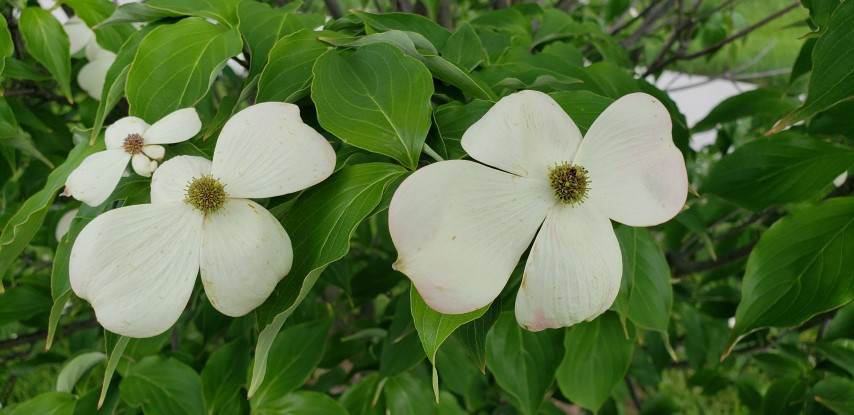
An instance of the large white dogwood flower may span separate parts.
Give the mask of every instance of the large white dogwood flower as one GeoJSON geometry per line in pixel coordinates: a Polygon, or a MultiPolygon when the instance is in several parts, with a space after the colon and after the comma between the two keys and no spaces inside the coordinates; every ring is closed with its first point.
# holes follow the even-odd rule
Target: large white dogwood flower
{"type": "Polygon", "coordinates": [[[608,309],[619,291],[622,269],[621,252],[609,218],[630,226],[648,226],[663,223],[681,211],[687,196],[687,175],[683,157],[672,141],[670,116],[661,103],[651,96],[640,93],[626,95],[612,104],[598,117],[583,139],[578,128],[554,100],[541,92],[523,91],[503,98],[464,134],[461,145],[471,157],[496,169],[469,161],[441,161],[419,170],[404,181],[394,195],[389,210],[390,235],[400,255],[394,267],[408,276],[429,306],[442,313],[455,314],[469,312],[490,304],[499,294],[535,235],[515,304],[517,322],[531,331],[567,326],[594,318],[608,309]]]}
{"type": "Polygon", "coordinates": [[[96,100],[100,101],[107,72],[116,59],[116,54],[101,47],[97,42],[95,34],[84,21],[73,15],[63,26],[69,40],[71,56],[85,49],[85,56],[89,62],[80,69],[77,78],[78,85],[89,95],[96,100]]]}
{"type": "Polygon", "coordinates": [[[169,114],[150,126],[142,119],[135,117],[126,117],[109,126],[105,132],[106,150],[89,155],[68,177],[63,195],[70,196],[91,206],[98,206],[106,200],[115,188],[130,161],[133,169],[138,175],[149,177],[158,166],[157,160],[164,158],[165,148],[159,144],[171,144],[189,140],[201,130],[201,122],[195,108],[184,108],[169,114]]]}
{"type": "Polygon", "coordinates": [[[336,159],[334,151],[325,138],[301,121],[298,106],[282,103],[265,103],[252,106],[238,113],[227,122],[218,138],[212,162],[202,157],[181,156],[168,160],[155,172],[152,180],[151,203],[115,209],[97,217],[80,233],[72,249],[69,270],[71,285],[75,293],[92,304],[99,322],[110,331],[130,337],[149,337],[162,333],[175,323],[188,302],[199,270],[207,296],[215,308],[229,316],[243,316],[262,303],[292,267],[292,248],[289,238],[282,226],[266,209],[249,199],[273,197],[301,190],[324,180],[333,171],[336,159]]]}

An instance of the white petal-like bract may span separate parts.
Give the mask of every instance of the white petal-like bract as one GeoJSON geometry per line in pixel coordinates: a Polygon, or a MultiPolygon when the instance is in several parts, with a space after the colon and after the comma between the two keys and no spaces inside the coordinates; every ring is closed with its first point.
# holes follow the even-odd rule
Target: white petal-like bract
{"type": "Polygon", "coordinates": [[[686,166],[682,155],[672,142],[670,114],[658,100],[648,94],[636,93],[622,97],[609,106],[595,121],[587,133],[578,151],[575,162],[588,170],[591,183],[588,202],[614,220],[630,226],[651,226],[665,222],[680,212],[686,200],[688,185],[686,166]]]}
{"type": "Polygon", "coordinates": [[[99,322],[108,330],[121,335],[133,337],[151,337],[168,330],[177,320],[188,302],[199,267],[202,221],[202,215],[183,203],[154,205],[148,204],[125,207],[110,211],[96,218],[81,231],[72,249],[69,267],[70,282],[75,293],[92,304],[99,322]]]}
{"type": "Polygon", "coordinates": [[[536,91],[522,91],[503,98],[465,132],[462,138],[462,146],[469,155],[478,161],[514,174],[538,179],[547,177],[548,169],[558,163],[572,160],[581,141],[580,131],[563,109],[549,95],[536,91]]]}
{"type": "Polygon", "coordinates": [[[137,117],[128,116],[120,119],[108,127],[105,132],[105,141],[107,149],[121,149],[125,139],[132,134],[137,134],[141,136],[150,126],[143,120],[137,117]]]}
{"type": "Polygon", "coordinates": [[[70,196],[85,203],[90,206],[97,206],[103,203],[111,194],[120,180],[131,156],[122,149],[109,149],[89,155],[67,178],[63,195],[70,196]]]}
{"type": "Polygon", "coordinates": [[[144,154],[139,153],[133,155],[131,159],[131,164],[134,171],[139,175],[145,177],[150,177],[157,168],[158,163],[150,159],[144,154]]]}
{"type": "Polygon", "coordinates": [[[77,78],[78,85],[90,96],[96,100],[100,100],[102,95],[106,75],[108,70],[115,60],[115,54],[111,57],[107,57],[90,61],[80,69],[77,78]]]}
{"type": "Polygon", "coordinates": [[[219,136],[213,159],[212,174],[223,181],[230,196],[245,198],[263,198],[283,195],[304,189],[326,179],[333,171],[336,160],[335,152],[326,139],[312,128],[302,122],[297,105],[278,102],[267,102],[248,107],[232,117],[224,126],[219,136]]]}
{"type": "Polygon", "coordinates": [[[192,179],[210,174],[211,162],[203,157],[189,156],[177,156],[163,163],[154,173],[152,177],[151,188],[151,202],[156,203],[183,202],[185,198],[188,186],[192,179]]]}
{"type": "Polygon", "coordinates": [[[536,239],[529,255],[516,301],[516,319],[521,326],[532,331],[568,326],[595,318],[610,307],[619,291],[622,273],[622,260],[619,245],[609,219],[593,207],[583,204],[577,207],[558,205],[550,211],[536,239]]]}
{"type": "Polygon", "coordinates": [[[167,115],[153,124],[142,134],[144,139],[145,144],[171,144],[181,142],[188,140],[197,134],[201,129],[201,123],[196,109],[191,107],[177,110],[167,115]]]}
{"type": "Polygon", "coordinates": [[[77,16],[73,16],[62,26],[68,37],[70,49],[70,54],[73,55],[81,51],[94,39],[95,35],[85,22],[77,16]]]}
{"type": "Polygon", "coordinates": [[[162,159],[165,155],[165,148],[160,145],[144,145],[142,148],[142,152],[147,156],[152,159],[158,160],[162,159]]]}
{"type": "Polygon", "coordinates": [[[248,199],[228,199],[221,210],[211,214],[205,215],[201,255],[201,276],[207,296],[216,309],[229,316],[241,316],[247,314],[265,301],[282,278],[290,271],[293,255],[290,239],[280,223],[263,207],[248,199]]]}
{"type": "Polygon", "coordinates": [[[409,277],[428,305],[435,310],[448,314],[458,314],[473,311],[491,303],[501,291],[555,200],[547,181],[516,176],[469,161],[446,161],[427,166],[415,172],[402,183],[393,196],[389,210],[389,228],[393,242],[399,254],[395,267],[409,277]]]}

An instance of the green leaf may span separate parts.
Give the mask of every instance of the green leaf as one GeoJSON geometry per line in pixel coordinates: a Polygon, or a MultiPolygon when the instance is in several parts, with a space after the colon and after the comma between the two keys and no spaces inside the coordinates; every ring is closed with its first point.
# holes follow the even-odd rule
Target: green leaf
{"type": "Polygon", "coordinates": [[[432,77],[426,67],[413,58],[405,55],[397,48],[388,44],[378,43],[364,46],[354,52],[337,50],[331,50],[318,59],[313,69],[312,100],[316,103],[318,119],[322,127],[347,143],[366,150],[390,156],[412,170],[416,168],[423,144],[430,126],[430,99],[433,93],[432,77]]]}
{"type": "Polygon", "coordinates": [[[483,316],[461,326],[454,334],[455,338],[459,340],[469,356],[477,366],[481,372],[485,373],[486,365],[486,343],[488,334],[501,315],[501,300],[499,296],[493,303],[483,316]]]}
{"type": "Polygon", "coordinates": [[[477,310],[468,313],[453,315],[443,314],[431,309],[422,298],[415,287],[410,286],[410,306],[414,324],[420,340],[427,357],[434,366],[433,375],[433,389],[438,403],[439,396],[438,383],[438,376],[435,369],[436,353],[446,339],[459,327],[480,317],[487,311],[489,305],[477,310]]]}
{"type": "Polygon", "coordinates": [[[557,92],[549,94],[561,107],[570,117],[578,127],[583,135],[585,134],[595,120],[614,100],[588,91],[572,91],[570,92],[557,92]]]}
{"type": "Polygon", "coordinates": [[[102,406],[105,400],[113,376],[117,366],[131,338],[112,334],[104,330],[105,345],[108,352],[107,361],[107,366],[105,370],[104,376],[98,402],[98,407],[102,406]],[[113,342],[110,340],[116,340],[113,342]]]}
{"type": "Polygon", "coordinates": [[[127,376],[120,382],[120,392],[122,400],[132,407],[142,406],[143,412],[148,415],[161,414],[167,415],[177,413],[190,415],[195,414],[206,414],[204,399],[202,393],[202,381],[198,374],[193,369],[177,360],[158,356],[150,356],[131,366],[127,376]]]}
{"type": "Polygon", "coordinates": [[[736,312],[736,321],[729,339],[729,346],[725,356],[740,337],[756,329],[769,326],[778,327],[797,326],[817,314],[837,308],[854,300],[854,281],[851,277],[854,261],[849,244],[854,236],[854,197],[830,199],[814,206],[793,213],[779,220],[763,234],[748,259],[742,286],[742,298],[736,312]]]}
{"type": "Polygon", "coordinates": [[[791,133],[787,133],[771,138],[763,138],[745,144],[713,165],[705,182],[701,187],[701,193],[714,193],[735,204],[754,210],[761,210],[771,205],[804,201],[819,196],[836,177],[854,164],[854,152],[850,148],[796,135],[791,133]]]}
{"type": "Polygon", "coordinates": [[[281,414],[296,415],[348,415],[347,411],[343,406],[327,395],[318,392],[304,391],[300,391],[283,396],[280,398],[275,407],[265,407],[253,411],[253,414],[264,415],[277,415],[281,414]]]}
{"type": "Polygon", "coordinates": [[[810,79],[806,101],[798,108],[789,113],[772,128],[767,134],[778,132],[795,123],[846,100],[854,99],[854,71],[849,70],[854,66],[854,31],[850,30],[854,19],[854,1],[843,1],[836,9],[827,22],[827,29],[815,45],[812,57],[813,67],[810,79]]]}
{"type": "Polygon", "coordinates": [[[265,377],[267,356],[277,333],[298,303],[307,293],[325,267],[346,255],[350,246],[350,238],[356,228],[379,204],[386,186],[405,172],[402,168],[390,164],[372,163],[343,168],[326,180],[302,193],[283,223],[291,239],[294,253],[294,262],[288,276],[282,280],[265,303],[256,310],[256,318],[263,329],[257,344],[249,395],[253,395],[265,377]]]}
{"type": "Polygon", "coordinates": [[[168,17],[175,17],[181,14],[162,9],[154,8],[145,3],[138,3],[134,2],[118,6],[110,16],[99,24],[100,27],[116,24],[129,23],[148,22],[168,17]]]}
{"type": "Polygon", "coordinates": [[[534,36],[531,48],[537,47],[541,44],[553,41],[558,39],[569,38],[586,35],[599,30],[597,26],[591,22],[580,22],[573,19],[570,15],[559,9],[549,8],[544,11],[542,20],[539,27],[534,36]]]}
{"type": "Polygon", "coordinates": [[[379,415],[383,414],[382,405],[375,405],[374,398],[377,394],[376,390],[380,380],[380,374],[373,372],[352,384],[347,387],[339,399],[339,401],[346,409],[349,414],[356,415],[379,415]]]}
{"type": "Polygon", "coordinates": [[[57,377],[56,388],[57,392],[72,392],[79,379],[90,369],[97,364],[102,362],[106,359],[106,355],[101,352],[89,352],[77,356],[70,360],[62,369],[57,377]]]}
{"type": "Polygon", "coordinates": [[[561,392],[573,402],[595,412],[607,399],[616,385],[623,379],[631,361],[633,342],[631,338],[627,338],[618,316],[610,311],[591,321],[578,324],[568,329],[564,341],[564,346],[567,351],[557,371],[557,382],[561,392]]]}
{"type": "Polygon", "coordinates": [[[854,375],[854,344],[848,341],[837,341],[839,342],[827,343],[820,343],[813,346],[818,350],[832,363],[848,372],[849,374],[854,375]]]}
{"type": "Polygon", "coordinates": [[[69,41],[67,35],[58,20],[49,12],[38,7],[28,7],[23,10],[19,19],[19,30],[27,46],[27,52],[50,72],[58,84],[64,96],[71,102],[70,76],[71,74],[69,41]]]}
{"type": "Polygon", "coordinates": [[[820,381],[813,386],[812,391],[815,400],[836,413],[848,415],[854,414],[854,381],[840,377],[835,376],[831,376],[820,381]]]}
{"type": "Polygon", "coordinates": [[[237,29],[211,24],[201,18],[188,18],[174,24],[159,26],[150,32],[140,43],[134,60],[127,77],[126,92],[131,114],[153,123],[175,110],[195,105],[206,93],[227,60],[241,52],[242,40],[237,29]]]}
{"type": "Polygon", "coordinates": [[[14,44],[8,26],[7,22],[4,16],[0,15],[0,76],[2,76],[5,68],[5,62],[6,58],[12,56],[14,49],[14,44]]]}
{"type": "Polygon", "coordinates": [[[136,28],[129,24],[115,25],[104,27],[97,26],[102,22],[109,18],[114,12],[116,8],[115,4],[107,0],[64,0],[63,4],[70,6],[74,11],[75,15],[79,16],[88,26],[93,27],[99,45],[106,49],[114,52],[118,50],[128,37],[137,31],[136,28]]]}
{"type": "Polygon", "coordinates": [[[486,113],[495,103],[491,101],[476,99],[466,103],[461,103],[457,101],[439,106],[434,112],[435,125],[439,133],[439,136],[442,141],[441,145],[446,149],[446,159],[461,159],[467,155],[461,144],[462,137],[466,130],[486,114],[486,113]]]}
{"type": "Polygon", "coordinates": [[[379,374],[385,378],[392,377],[409,370],[424,359],[425,355],[420,344],[419,336],[415,328],[412,316],[409,296],[401,295],[397,299],[392,322],[384,341],[380,361],[379,374]]]}
{"type": "MultiPolygon", "coordinates": [[[[518,408],[525,414],[532,415],[537,414],[549,388],[552,384],[558,364],[563,354],[562,331],[548,330],[534,333],[523,330],[516,322],[513,312],[504,312],[490,332],[487,339],[487,364],[499,386],[513,397],[518,408]]],[[[570,349],[572,355],[575,351],[570,349]]]]}
{"type": "Polygon", "coordinates": [[[26,200],[19,210],[8,220],[0,237],[0,276],[4,275],[9,266],[26,247],[41,227],[45,219],[48,210],[55,197],[57,191],[63,187],[68,176],[86,157],[95,152],[103,149],[103,142],[96,146],[88,147],[84,144],[79,144],[70,152],[68,157],[64,162],[51,172],[43,189],[34,194],[26,200]]]}
{"type": "Polygon", "coordinates": [[[148,0],[145,4],[150,8],[161,10],[178,15],[195,16],[208,18],[216,20],[225,25],[232,26],[237,25],[237,8],[238,2],[231,0],[148,0]]]}
{"type": "Polygon", "coordinates": [[[392,13],[374,14],[354,10],[352,13],[356,14],[365,24],[377,31],[383,32],[392,30],[409,31],[417,33],[423,36],[430,41],[435,48],[439,50],[443,48],[451,35],[447,30],[428,18],[416,14],[408,13],[392,13]]]}
{"type": "Polygon", "coordinates": [[[612,308],[636,325],[643,328],[666,332],[668,326],[673,298],[673,291],[671,285],[671,273],[663,253],[650,234],[645,229],[622,226],[615,230],[622,254],[623,272],[620,290],[612,308]]]}
{"type": "Polygon", "coordinates": [[[287,328],[279,333],[270,350],[270,357],[268,361],[268,370],[271,374],[252,397],[250,403],[254,413],[284,413],[285,399],[289,393],[295,390],[306,382],[320,362],[326,348],[326,338],[330,328],[330,321],[306,323],[287,328]]]}
{"type": "Polygon", "coordinates": [[[343,37],[338,32],[324,31],[302,30],[283,38],[276,43],[270,51],[268,63],[264,68],[259,81],[257,102],[273,101],[294,102],[308,95],[313,77],[312,68],[316,60],[329,49],[329,45],[317,39],[320,37],[331,38],[343,37]]]}
{"type": "Polygon", "coordinates": [[[775,121],[797,105],[797,100],[782,95],[779,91],[768,89],[760,88],[727,98],[711,110],[708,115],[691,128],[693,132],[701,132],[715,128],[719,124],[732,122],[745,117],[755,117],[761,120],[775,121]]]}
{"type": "Polygon", "coordinates": [[[457,29],[448,39],[441,51],[441,55],[450,61],[469,71],[473,70],[478,66],[486,61],[487,57],[480,39],[472,26],[468,23],[464,23],[456,28],[457,29]]]}
{"type": "Polygon", "coordinates": [[[785,377],[776,380],[769,386],[764,395],[763,404],[763,414],[768,415],[772,415],[796,413],[802,413],[803,407],[803,399],[806,392],[806,384],[803,379],[796,377],[785,377]]]}
{"type": "Polygon", "coordinates": [[[268,55],[276,43],[284,37],[305,29],[311,30],[324,24],[324,16],[320,14],[304,13],[293,13],[302,3],[297,1],[291,2],[284,8],[273,8],[266,4],[253,1],[242,1],[238,7],[238,14],[240,21],[240,30],[246,40],[250,53],[250,70],[248,76],[249,80],[261,72],[268,60],[268,55]]]}
{"type": "Polygon", "coordinates": [[[23,403],[13,408],[9,415],[30,415],[34,414],[45,415],[73,415],[77,403],[77,399],[73,394],[62,392],[48,392],[40,394],[34,398],[23,403]]]}
{"type": "Polygon", "coordinates": [[[11,322],[19,321],[28,319],[46,310],[49,306],[49,301],[46,296],[33,288],[26,286],[18,286],[6,290],[6,292],[0,295],[0,327],[11,322]]]}
{"type": "Polygon", "coordinates": [[[825,341],[831,341],[842,338],[850,338],[852,333],[854,333],[854,301],[840,308],[836,313],[826,330],[823,339],[825,341]]]}
{"type": "Polygon", "coordinates": [[[220,413],[232,403],[238,402],[240,390],[245,381],[245,377],[249,364],[250,357],[249,352],[250,346],[248,342],[241,338],[227,344],[213,352],[208,359],[201,374],[203,396],[205,401],[208,414],[215,414],[220,413]]]}
{"type": "Polygon", "coordinates": [[[118,51],[115,61],[108,70],[105,76],[105,80],[101,98],[99,102],[89,140],[90,144],[94,143],[99,136],[105,120],[107,116],[124,95],[128,73],[132,64],[140,43],[151,30],[155,26],[147,26],[141,30],[134,33],[121,47],[118,51]]]}
{"type": "Polygon", "coordinates": [[[388,379],[385,384],[383,391],[389,414],[413,414],[426,415],[437,414],[438,407],[432,398],[429,387],[426,383],[408,373],[402,373],[399,375],[388,379]]]}

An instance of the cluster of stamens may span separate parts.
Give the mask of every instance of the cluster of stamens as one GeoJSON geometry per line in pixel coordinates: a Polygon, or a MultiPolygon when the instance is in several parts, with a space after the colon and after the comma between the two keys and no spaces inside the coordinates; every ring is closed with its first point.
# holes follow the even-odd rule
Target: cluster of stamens
{"type": "Polygon", "coordinates": [[[128,135],[124,140],[122,146],[124,150],[128,153],[132,155],[137,154],[141,152],[144,144],[143,137],[138,134],[134,133],[128,135]]]}
{"type": "Polygon", "coordinates": [[[225,191],[225,185],[217,179],[209,175],[204,175],[197,178],[193,178],[187,187],[184,202],[189,204],[205,214],[216,212],[223,207],[227,200],[227,195],[225,191]]]}
{"type": "Polygon", "coordinates": [[[588,177],[588,172],[584,167],[566,162],[556,164],[554,168],[549,168],[549,182],[554,191],[556,198],[566,205],[576,206],[586,200],[589,189],[590,181],[588,177]]]}

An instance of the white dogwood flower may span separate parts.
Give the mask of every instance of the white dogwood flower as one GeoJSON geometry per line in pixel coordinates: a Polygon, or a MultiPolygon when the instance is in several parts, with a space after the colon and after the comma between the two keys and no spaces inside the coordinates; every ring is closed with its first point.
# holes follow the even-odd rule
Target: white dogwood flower
{"type": "Polygon", "coordinates": [[[151,203],[118,208],[97,217],[79,235],[72,249],[69,270],[71,285],[75,293],[92,304],[99,322],[110,331],[130,337],[149,337],[162,333],[175,323],[188,302],[199,270],[207,296],[215,308],[228,316],[241,316],[259,306],[272,292],[276,285],[290,270],[293,255],[290,240],[282,225],[264,208],[250,199],[272,197],[299,191],[322,181],[332,173],[336,159],[334,151],[325,138],[301,120],[298,106],[284,103],[261,103],[239,112],[226,123],[218,139],[212,162],[202,157],[180,156],[166,161],[152,176],[151,203]]]}
{"type": "Polygon", "coordinates": [[[85,56],[89,62],[80,69],[77,78],[78,85],[90,96],[100,101],[107,72],[116,58],[116,54],[101,47],[97,42],[95,34],[84,21],[74,15],[63,26],[69,39],[70,53],[74,55],[85,49],[85,56]]]}
{"type": "Polygon", "coordinates": [[[566,326],[597,317],[611,306],[619,290],[622,268],[620,249],[610,219],[631,226],[650,226],[665,222],[681,211],[687,196],[687,174],[683,157],[672,141],[670,116],[661,103],[651,96],[640,93],[626,95],[612,104],[597,118],[583,139],[579,129],[554,100],[541,92],[523,91],[503,98],[464,134],[461,145],[471,157],[494,168],[470,161],[442,161],[420,169],[404,181],[393,196],[389,212],[390,235],[400,255],[394,267],[408,276],[429,306],[439,312],[451,314],[467,313],[490,304],[499,294],[534,237],[515,304],[518,324],[533,331],[566,326]]]}
{"type": "Polygon", "coordinates": [[[201,122],[195,108],[184,108],[171,113],[150,126],[142,119],[135,117],[126,117],[109,126],[105,132],[106,150],[89,155],[68,177],[63,195],[70,196],[91,206],[98,206],[106,200],[115,188],[127,166],[129,161],[134,171],[141,176],[150,177],[158,165],[157,160],[164,158],[165,150],[161,144],[171,144],[189,140],[201,130],[201,122]]]}

